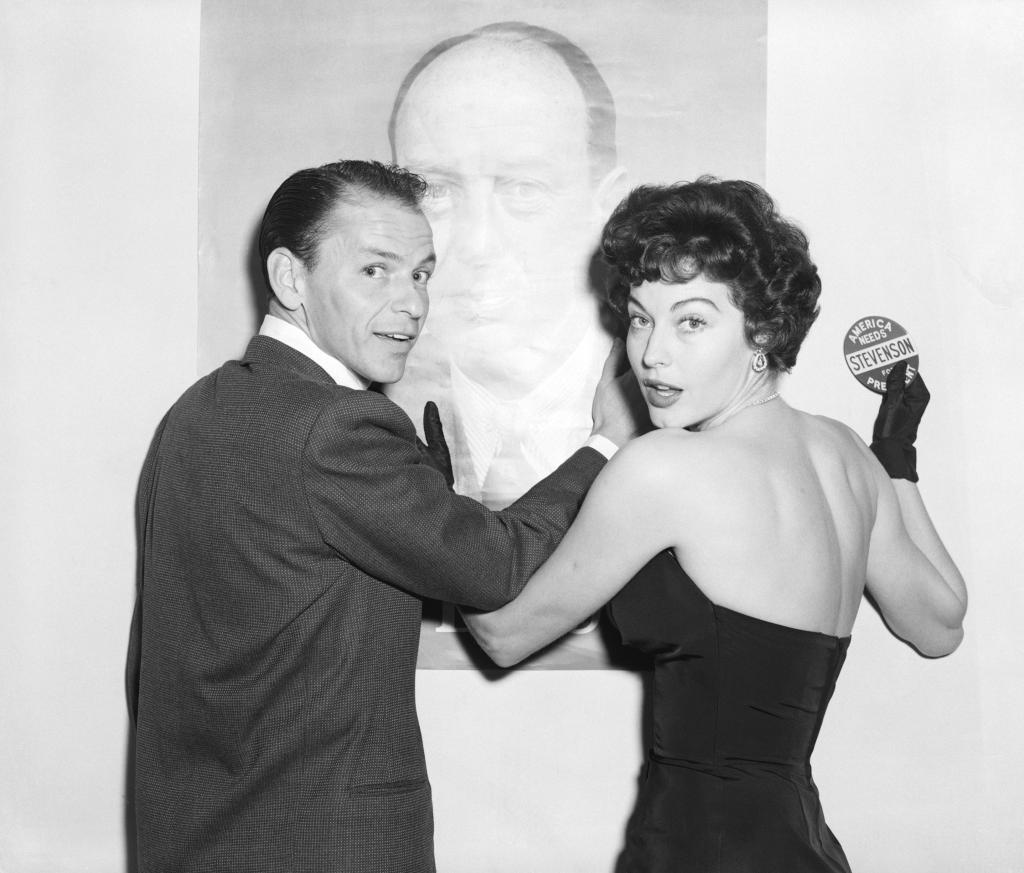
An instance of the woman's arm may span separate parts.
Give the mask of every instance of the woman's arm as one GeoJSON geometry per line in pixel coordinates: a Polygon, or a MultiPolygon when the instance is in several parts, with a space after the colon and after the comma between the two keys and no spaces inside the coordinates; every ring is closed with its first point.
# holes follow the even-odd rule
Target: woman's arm
{"type": "Polygon", "coordinates": [[[891,480],[878,469],[879,489],[877,514],[871,537],[867,571],[867,587],[892,631],[927,656],[943,656],[955,650],[963,638],[962,622],[967,609],[967,593],[964,580],[935,529],[916,485],[906,480],[891,480]]]}
{"type": "Polygon", "coordinates": [[[654,433],[634,441],[618,452],[596,479],[578,515],[553,555],[539,568],[516,599],[500,609],[485,613],[463,612],[470,631],[487,654],[500,666],[510,666],[570,631],[606,603],[656,553],[672,544],[669,529],[673,503],[678,513],[679,493],[673,499],[665,477],[665,435],[654,433]]]}
{"type": "Polygon", "coordinates": [[[871,451],[879,463],[871,462],[877,483],[876,517],[870,540],[866,583],[890,629],[925,655],[939,656],[951,653],[963,638],[962,622],[968,605],[965,583],[934,527],[918,491],[914,443],[922,417],[931,397],[920,373],[907,385],[906,380],[907,362],[899,362],[889,374],[873,432],[871,451]]]}

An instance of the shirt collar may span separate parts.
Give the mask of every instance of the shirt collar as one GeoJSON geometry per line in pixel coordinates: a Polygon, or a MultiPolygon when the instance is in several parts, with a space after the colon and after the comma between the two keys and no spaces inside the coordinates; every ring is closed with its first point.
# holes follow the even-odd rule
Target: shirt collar
{"type": "Polygon", "coordinates": [[[259,334],[279,341],[304,355],[323,368],[338,385],[358,390],[367,388],[370,382],[360,377],[337,359],[324,351],[300,328],[278,317],[266,314],[260,328],[259,334]]]}

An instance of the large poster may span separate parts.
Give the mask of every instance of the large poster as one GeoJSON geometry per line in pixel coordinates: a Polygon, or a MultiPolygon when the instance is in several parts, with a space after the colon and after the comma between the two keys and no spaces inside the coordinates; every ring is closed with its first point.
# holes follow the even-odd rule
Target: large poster
{"type": "MultiPolygon", "coordinates": [[[[431,310],[403,380],[385,390],[419,424],[425,400],[438,402],[453,457],[457,490],[497,509],[509,504],[581,446],[590,432],[592,395],[617,326],[602,303],[606,277],[596,250],[601,226],[616,203],[632,185],[689,179],[704,173],[763,182],[765,154],[765,0],[696,0],[692,2],[568,0],[559,3],[446,1],[388,6],[374,0],[212,0],[203,4],[201,69],[199,357],[203,372],[239,354],[258,324],[265,294],[253,245],[257,224],[270,193],[293,171],[340,158],[391,159],[422,174],[430,185],[424,205],[440,260],[430,286],[431,310]]],[[[420,647],[420,667],[488,667],[450,604],[426,605],[420,647]]],[[[597,616],[524,665],[580,669],[630,664],[597,616]]]]}

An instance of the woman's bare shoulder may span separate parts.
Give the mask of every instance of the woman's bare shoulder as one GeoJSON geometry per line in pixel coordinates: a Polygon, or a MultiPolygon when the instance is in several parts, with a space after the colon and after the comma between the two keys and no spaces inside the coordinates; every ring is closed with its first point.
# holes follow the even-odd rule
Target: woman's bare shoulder
{"type": "Polygon", "coordinates": [[[705,453],[708,441],[702,438],[702,434],[678,428],[663,428],[653,430],[634,439],[618,452],[615,459],[619,464],[634,467],[657,467],[662,469],[666,466],[674,467],[680,464],[686,464],[688,459],[699,456],[705,453]]]}
{"type": "Polygon", "coordinates": [[[743,446],[736,441],[711,432],[692,432],[677,428],[664,428],[647,433],[635,439],[617,453],[610,466],[619,482],[628,481],[635,488],[642,488],[649,496],[662,495],[669,500],[677,502],[682,494],[697,500],[706,488],[716,489],[720,487],[724,478],[744,459],[743,446]]]}
{"type": "Polygon", "coordinates": [[[634,482],[653,486],[678,471],[691,467],[702,453],[700,435],[676,428],[655,429],[634,439],[619,450],[608,465],[607,473],[619,479],[626,478],[634,482]]]}
{"type": "Polygon", "coordinates": [[[812,429],[816,429],[824,438],[832,440],[839,449],[847,451],[861,458],[871,457],[870,450],[860,435],[850,426],[843,422],[824,415],[808,413],[802,413],[812,429]]]}

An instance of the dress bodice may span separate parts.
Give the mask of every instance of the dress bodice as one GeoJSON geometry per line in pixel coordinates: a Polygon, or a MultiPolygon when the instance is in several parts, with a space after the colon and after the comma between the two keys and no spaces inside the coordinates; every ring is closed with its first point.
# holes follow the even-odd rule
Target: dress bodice
{"type": "Polygon", "coordinates": [[[826,823],[809,761],[850,640],[772,623],[712,603],[680,567],[672,552],[661,552],[610,603],[607,611],[626,643],[654,657],[652,716],[653,738],[618,870],[634,873],[850,873],[843,849],[826,823]]]}
{"type": "Polygon", "coordinates": [[[658,554],[614,599],[607,609],[624,642],[649,653],[654,658],[653,711],[653,754],[663,758],[714,769],[774,769],[809,775],[809,758],[851,640],[771,623],[712,603],[682,569],[671,551],[658,554]]]}

